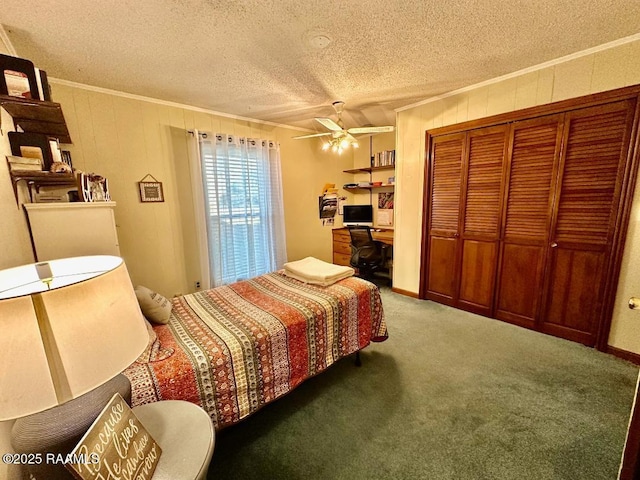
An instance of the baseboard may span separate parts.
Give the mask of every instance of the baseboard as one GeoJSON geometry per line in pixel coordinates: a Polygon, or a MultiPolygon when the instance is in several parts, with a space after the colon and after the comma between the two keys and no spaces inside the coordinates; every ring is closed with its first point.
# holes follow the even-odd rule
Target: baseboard
{"type": "Polygon", "coordinates": [[[392,291],[399,294],[415,298],[419,298],[419,297],[418,293],[412,292],[405,290],[392,287],[392,291]]]}
{"type": "Polygon", "coordinates": [[[637,365],[640,365],[640,354],[635,353],[620,349],[611,346],[607,346],[606,353],[609,353],[617,357],[621,358],[637,365]]]}

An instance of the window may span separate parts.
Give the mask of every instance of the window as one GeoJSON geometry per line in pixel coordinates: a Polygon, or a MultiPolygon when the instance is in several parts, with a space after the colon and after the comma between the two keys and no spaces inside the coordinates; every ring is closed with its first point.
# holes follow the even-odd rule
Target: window
{"type": "Polygon", "coordinates": [[[279,147],[273,142],[221,134],[201,134],[199,141],[209,259],[209,268],[212,287],[256,276],[281,268],[286,259],[279,147]]]}

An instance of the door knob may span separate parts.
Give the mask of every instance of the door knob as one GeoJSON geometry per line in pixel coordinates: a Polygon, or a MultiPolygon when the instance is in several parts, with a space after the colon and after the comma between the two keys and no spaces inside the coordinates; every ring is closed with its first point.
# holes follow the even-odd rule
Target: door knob
{"type": "Polygon", "coordinates": [[[640,309],[640,298],[635,297],[631,297],[629,300],[628,304],[629,308],[633,310],[640,309]]]}
{"type": "Polygon", "coordinates": [[[558,247],[558,244],[556,242],[552,242],[550,246],[552,247],[550,248],[554,248],[558,247]]]}

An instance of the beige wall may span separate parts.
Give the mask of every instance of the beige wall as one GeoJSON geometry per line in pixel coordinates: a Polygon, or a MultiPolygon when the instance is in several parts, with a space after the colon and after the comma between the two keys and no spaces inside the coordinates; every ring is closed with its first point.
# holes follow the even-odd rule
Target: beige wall
{"type": "MultiPolygon", "coordinates": [[[[362,137],[359,140],[360,148],[354,150],[353,161],[353,168],[370,167],[370,157],[378,152],[395,149],[395,132],[362,137]]],[[[348,204],[367,204],[372,203],[374,208],[374,226],[378,228],[377,217],[377,211],[378,193],[389,192],[394,192],[394,187],[376,188],[370,192],[364,191],[350,191],[345,194],[348,204]]],[[[371,176],[367,173],[363,173],[355,174],[349,182],[368,181],[381,181],[387,184],[388,178],[395,175],[394,170],[383,170],[373,172],[371,176]]]]}
{"type": "MultiPolygon", "coordinates": [[[[276,140],[281,146],[282,171],[288,260],[295,260],[310,255],[331,262],[331,229],[322,225],[318,218],[318,197],[325,183],[345,184],[349,177],[341,171],[351,166],[351,162],[345,167],[344,158],[321,152],[318,140],[291,140],[300,131],[225,117],[191,109],[91,90],[52,81],[52,98],[61,104],[74,144],[64,147],[70,149],[74,167],[107,176],[112,197],[117,203],[115,213],[121,250],[134,284],[143,284],[167,296],[195,290],[194,282],[199,279],[199,259],[196,239],[189,167],[189,142],[193,141],[187,130],[196,129],[276,140]],[[165,203],[139,203],[137,182],[149,173],[163,183],[165,203]]],[[[0,162],[0,201],[3,233],[0,237],[0,269],[34,261],[26,222],[22,210],[17,204],[12,190],[6,162],[0,162]]],[[[0,422],[0,450],[9,451],[8,432],[12,422],[0,422]]],[[[0,136],[0,157],[10,153],[7,137],[0,136]]],[[[11,130],[12,121],[1,108],[3,131],[11,130]]],[[[4,465],[0,465],[0,478],[13,474],[4,465]]]]}
{"type": "MultiPolygon", "coordinates": [[[[196,239],[189,167],[189,142],[193,141],[187,130],[196,129],[276,140],[281,146],[282,169],[288,258],[294,260],[310,255],[331,262],[331,229],[322,225],[318,218],[318,197],[324,184],[330,182],[342,185],[349,178],[341,170],[351,167],[351,162],[345,167],[343,158],[321,152],[318,140],[291,140],[300,131],[211,114],[187,108],[97,91],[52,81],[52,98],[61,104],[74,144],[65,147],[71,151],[74,167],[107,176],[112,197],[117,203],[115,213],[121,250],[134,284],[143,284],[167,296],[194,291],[194,281],[199,280],[199,259],[196,239]],[[149,173],[163,183],[165,203],[139,203],[137,182],[149,173]]],[[[14,196],[6,162],[0,162],[0,201],[3,233],[0,237],[0,269],[34,261],[25,217],[14,196]]],[[[11,422],[0,422],[0,450],[9,451],[7,437],[11,422]]],[[[0,137],[0,157],[8,154],[10,150],[6,134],[0,137]]],[[[5,132],[12,129],[12,120],[2,108],[2,128],[5,132]]],[[[3,464],[0,468],[0,478],[10,475],[3,464]]]]}
{"type": "MultiPolygon", "coordinates": [[[[309,255],[331,261],[331,229],[322,226],[318,218],[318,196],[325,182],[345,183],[341,158],[320,152],[318,141],[290,139],[301,132],[296,130],[215,115],[191,109],[91,90],[52,81],[53,99],[61,104],[74,144],[69,146],[74,167],[107,176],[112,198],[117,202],[116,219],[122,255],[126,261],[135,284],[143,284],[168,296],[193,291],[195,281],[200,280],[189,167],[189,142],[193,141],[187,130],[196,129],[276,140],[281,146],[288,259],[293,260],[309,255]],[[137,182],[149,173],[163,183],[165,203],[141,203],[138,197],[137,182]]],[[[2,236],[3,268],[32,261],[27,227],[13,197],[5,163],[0,163],[0,194],[4,212],[15,213],[8,222],[9,233],[2,236]]]]}
{"type": "MultiPolygon", "coordinates": [[[[7,190],[5,186],[10,185],[10,181],[6,162],[0,161],[0,203],[4,211],[0,223],[3,233],[0,237],[0,270],[13,265],[13,258],[19,259],[18,263],[28,263],[33,261],[31,250],[28,237],[26,239],[26,247],[24,239],[13,238],[13,233],[20,236],[25,234],[25,226],[20,224],[25,221],[21,211],[16,205],[11,188],[7,190]],[[19,225],[15,229],[14,225],[19,225]],[[9,232],[8,236],[4,232],[9,232]]],[[[0,158],[10,152],[7,136],[4,132],[13,130],[13,122],[4,110],[0,108],[0,158]]],[[[0,422],[0,452],[11,452],[12,450],[9,439],[10,431],[14,421],[0,422]]],[[[0,462],[0,478],[11,480],[19,478],[19,469],[0,462]]],[[[0,39],[0,54],[10,54],[9,48],[0,39]]]]}
{"type": "MultiPolygon", "coordinates": [[[[396,223],[394,245],[394,287],[414,293],[418,293],[423,198],[425,130],[598,92],[640,83],[640,39],[572,58],[552,65],[464,91],[397,112],[396,223]]],[[[612,346],[640,354],[640,313],[630,312],[626,305],[628,298],[633,295],[640,296],[640,281],[637,273],[640,269],[640,187],[635,194],[609,342],[612,346]]]]}
{"type": "Polygon", "coordinates": [[[10,148],[8,137],[5,132],[13,130],[13,121],[4,109],[0,108],[0,123],[3,133],[0,137],[0,180],[0,205],[2,209],[2,233],[0,237],[0,269],[8,268],[14,266],[27,263],[32,263],[34,259],[26,219],[22,209],[18,204],[12,188],[7,162],[3,160],[5,155],[10,154],[10,148]]]}

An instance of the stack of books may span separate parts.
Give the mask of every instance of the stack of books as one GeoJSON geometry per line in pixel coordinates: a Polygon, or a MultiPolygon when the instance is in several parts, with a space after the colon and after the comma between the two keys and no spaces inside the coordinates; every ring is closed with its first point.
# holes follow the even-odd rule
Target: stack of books
{"type": "Polygon", "coordinates": [[[42,171],[42,160],[39,158],[34,158],[18,156],[7,156],[7,160],[9,165],[10,171],[42,171]]]}
{"type": "Polygon", "coordinates": [[[384,167],[395,166],[395,150],[388,150],[384,151],[378,152],[373,156],[371,158],[371,167],[384,167]]]}

